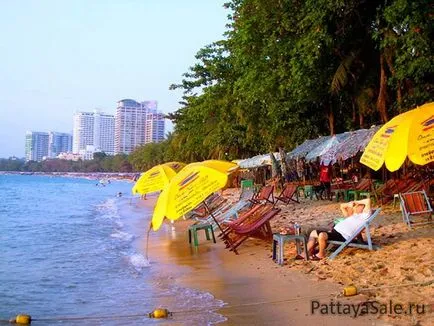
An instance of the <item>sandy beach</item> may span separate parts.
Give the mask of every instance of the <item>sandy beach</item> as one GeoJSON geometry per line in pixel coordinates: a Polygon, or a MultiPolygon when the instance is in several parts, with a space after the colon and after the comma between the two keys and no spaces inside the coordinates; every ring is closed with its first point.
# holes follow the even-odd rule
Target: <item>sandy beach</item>
{"type": "MultiPolygon", "coordinates": [[[[285,245],[285,266],[278,266],[271,258],[271,242],[251,238],[239,247],[239,255],[229,252],[218,239],[215,245],[201,234],[199,247],[195,248],[188,244],[187,229],[193,221],[180,219],[173,224],[165,223],[157,233],[151,234],[148,259],[169,267],[175,265],[181,268],[173,281],[180,285],[208,292],[227,304],[217,312],[228,318],[224,325],[301,325],[306,324],[331,325],[431,325],[433,321],[433,230],[432,226],[420,227],[410,231],[402,221],[401,213],[398,206],[383,206],[381,214],[376,220],[372,236],[375,243],[381,246],[380,250],[345,249],[335,260],[309,261],[295,260],[295,247],[293,243],[285,245]],[[355,313],[341,310],[339,315],[335,305],[351,305],[356,307],[361,303],[376,301],[381,312],[385,305],[402,305],[405,310],[411,303],[419,305],[413,307],[411,316],[387,312],[354,317],[355,313]],[[341,293],[344,286],[354,284],[361,293],[351,297],[343,297],[341,293]]],[[[339,203],[306,199],[301,199],[300,204],[278,205],[283,211],[271,221],[274,233],[291,221],[301,223],[303,231],[315,226],[324,226],[339,215],[339,203]]],[[[236,201],[239,189],[226,189],[224,196],[236,201]]],[[[152,208],[156,200],[150,198],[137,204],[152,208]]],[[[142,239],[141,246],[145,252],[146,240],[142,239]]]]}

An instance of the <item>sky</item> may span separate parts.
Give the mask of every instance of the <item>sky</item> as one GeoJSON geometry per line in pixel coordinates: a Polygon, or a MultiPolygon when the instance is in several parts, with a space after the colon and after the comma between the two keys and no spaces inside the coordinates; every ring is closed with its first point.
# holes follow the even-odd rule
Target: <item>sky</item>
{"type": "MultiPolygon", "coordinates": [[[[24,157],[25,131],[43,131],[72,132],[72,118],[75,111],[91,112],[95,109],[114,115],[117,101],[128,98],[139,101],[157,100],[159,109],[166,113],[176,111],[182,96],[181,91],[169,91],[169,85],[182,81],[182,76],[195,62],[195,54],[206,45],[223,38],[226,29],[228,10],[223,8],[224,0],[29,0],[24,1],[0,0],[0,11],[2,15],[0,22],[0,158],[7,158],[11,156],[24,157]]],[[[174,126],[166,122],[166,129],[171,130],[174,126]]]]}

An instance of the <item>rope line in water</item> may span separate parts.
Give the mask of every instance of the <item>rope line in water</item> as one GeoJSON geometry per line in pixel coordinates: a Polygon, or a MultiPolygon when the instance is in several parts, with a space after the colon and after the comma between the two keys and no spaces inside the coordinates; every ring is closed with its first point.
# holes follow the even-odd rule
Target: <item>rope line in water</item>
{"type": "MultiPolygon", "coordinates": [[[[322,294],[324,295],[303,296],[305,297],[292,298],[274,301],[265,301],[249,303],[245,303],[234,305],[227,305],[220,307],[212,307],[196,309],[173,311],[169,312],[172,314],[179,314],[195,312],[204,312],[209,311],[212,309],[218,310],[234,308],[241,307],[261,305],[268,304],[275,304],[287,302],[297,302],[307,300],[311,300],[317,298],[332,296],[334,294],[322,294]]],[[[63,316],[40,318],[32,318],[32,321],[66,321],[93,320],[105,320],[122,319],[142,317],[150,318],[149,313],[141,313],[139,314],[116,315],[106,316],[79,316],[75,317],[71,316],[63,316]]],[[[387,286],[370,288],[364,289],[360,289],[359,292],[370,291],[378,289],[391,288],[395,288],[416,285],[429,285],[434,283],[434,279],[429,281],[421,282],[417,282],[387,286]]],[[[9,320],[0,319],[0,322],[5,322],[9,323],[9,320]]],[[[339,294],[334,296],[339,296],[339,294]]]]}

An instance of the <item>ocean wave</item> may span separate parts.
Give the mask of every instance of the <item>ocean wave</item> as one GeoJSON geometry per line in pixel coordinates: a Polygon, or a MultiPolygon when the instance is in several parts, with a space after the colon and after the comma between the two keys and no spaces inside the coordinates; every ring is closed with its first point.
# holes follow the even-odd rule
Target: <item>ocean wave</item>
{"type": "Polygon", "coordinates": [[[150,267],[150,261],[147,259],[141,254],[134,254],[129,257],[129,260],[131,264],[137,271],[141,271],[144,268],[150,267]]]}
{"type": "Polygon", "coordinates": [[[116,200],[112,198],[108,198],[108,199],[103,202],[103,203],[96,205],[96,209],[97,211],[101,216],[102,217],[110,219],[118,218],[120,217],[119,213],[119,209],[116,200]]]}
{"type": "Polygon", "coordinates": [[[113,238],[119,239],[125,241],[130,241],[134,239],[135,237],[134,235],[129,233],[117,230],[118,231],[116,231],[110,235],[113,238]]]}
{"type": "Polygon", "coordinates": [[[220,308],[226,305],[224,301],[217,299],[210,293],[191,288],[184,287],[173,284],[170,282],[165,292],[163,292],[165,296],[171,298],[167,301],[160,297],[161,300],[171,307],[172,310],[178,312],[176,321],[184,324],[187,323],[190,325],[212,325],[227,321],[226,317],[216,312],[220,308]]]}

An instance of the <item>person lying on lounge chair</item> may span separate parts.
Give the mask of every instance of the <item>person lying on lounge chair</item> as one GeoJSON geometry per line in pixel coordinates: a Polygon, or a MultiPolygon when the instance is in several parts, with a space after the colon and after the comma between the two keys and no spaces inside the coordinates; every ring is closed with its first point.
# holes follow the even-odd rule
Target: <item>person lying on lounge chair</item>
{"type": "MultiPolygon", "coordinates": [[[[311,231],[307,245],[308,253],[312,254],[312,260],[319,260],[325,257],[325,248],[326,250],[328,240],[341,241],[345,241],[350,238],[354,233],[369,217],[371,212],[370,199],[364,199],[357,201],[341,204],[340,208],[345,218],[334,226],[331,231],[329,230],[320,229],[311,231]],[[317,245],[319,250],[317,254],[313,254],[313,252],[317,245]]],[[[296,258],[302,258],[301,256],[296,258]]]]}

